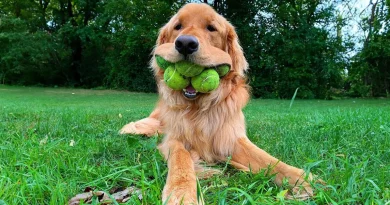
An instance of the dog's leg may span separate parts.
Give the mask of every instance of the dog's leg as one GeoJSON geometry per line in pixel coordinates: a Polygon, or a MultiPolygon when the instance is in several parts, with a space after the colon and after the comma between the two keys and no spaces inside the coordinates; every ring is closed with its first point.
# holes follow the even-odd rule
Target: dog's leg
{"type": "Polygon", "coordinates": [[[174,140],[169,140],[160,145],[159,148],[161,152],[166,158],[168,162],[168,174],[166,184],[163,191],[162,197],[163,203],[167,202],[168,205],[193,204],[204,204],[201,202],[197,202],[197,191],[196,178],[193,160],[191,158],[190,152],[186,150],[184,146],[181,142],[174,140]]]}
{"type": "Polygon", "coordinates": [[[119,132],[121,134],[137,134],[149,136],[155,135],[157,133],[162,134],[162,126],[160,120],[158,120],[160,113],[159,108],[156,108],[150,115],[148,118],[145,118],[135,122],[129,122],[131,123],[125,125],[119,132]]]}
{"type": "Polygon", "coordinates": [[[241,138],[236,141],[235,148],[231,161],[231,164],[237,168],[242,170],[256,172],[260,171],[260,169],[270,168],[270,172],[267,174],[276,174],[275,183],[278,185],[282,185],[284,177],[287,179],[292,189],[293,196],[285,196],[289,198],[305,199],[309,198],[313,195],[313,191],[310,185],[307,181],[313,180],[312,179],[311,173],[307,178],[304,171],[295,167],[289,165],[280,161],[263,150],[259,148],[246,138],[241,138]]]}

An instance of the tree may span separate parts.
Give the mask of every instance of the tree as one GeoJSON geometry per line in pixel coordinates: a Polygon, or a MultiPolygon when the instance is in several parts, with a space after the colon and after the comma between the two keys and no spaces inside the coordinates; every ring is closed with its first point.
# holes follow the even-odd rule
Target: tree
{"type": "Polygon", "coordinates": [[[390,2],[382,0],[370,0],[370,2],[366,9],[369,11],[367,16],[363,17],[361,24],[363,31],[367,33],[362,50],[355,56],[350,72],[350,76],[349,80],[351,85],[351,92],[352,96],[376,97],[381,96],[390,96],[390,48],[390,30],[388,26],[390,23],[390,15],[389,10],[390,2]]]}
{"type": "Polygon", "coordinates": [[[0,48],[0,79],[2,84],[6,83],[17,84],[54,84],[61,81],[59,77],[63,67],[63,62],[67,60],[68,51],[62,47],[62,45],[57,43],[57,39],[45,31],[39,31],[32,33],[28,33],[27,23],[19,18],[11,17],[2,17],[0,27],[0,44],[2,45],[0,48]]]}
{"type": "MultiPolygon", "coordinates": [[[[151,92],[155,91],[156,85],[149,67],[150,54],[154,46],[159,30],[178,9],[187,1],[183,0],[4,0],[0,2],[0,44],[0,77],[2,83],[21,84],[59,85],[90,88],[102,86],[107,88],[126,89],[133,91],[151,92]]],[[[208,3],[234,24],[250,66],[248,77],[254,97],[275,98],[290,98],[299,86],[298,97],[329,99],[347,89],[352,96],[386,96],[389,91],[389,26],[389,1],[381,0],[371,0],[367,8],[368,13],[361,23],[362,30],[366,32],[363,48],[350,61],[350,55],[353,48],[352,37],[346,32],[349,22],[358,15],[352,6],[357,0],[342,1],[338,0],[289,0],[285,1],[275,0],[266,1],[256,0],[240,1],[228,0],[198,1],[208,3]],[[350,8],[341,12],[340,7],[350,8]]]]}
{"type": "Polygon", "coordinates": [[[264,1],[254,0],[242,2],[228,0],[224,1],[214,1],[214,5],[218,6],[217,10],[225,15],[236,27],[248,61],[250,65],[249,79],[252,87],[252,91],[255,97],[267,97],[290,98],[297,87],[301,88],[298,97],[305,98],[328,98],[332,95],[331,88],[340,88],[342,84],[342,73],[345,67],[345,60],[343,56],[346,49],[342,41],[338,40],[337,35],[333,35],[335,28],[329,28],[329,25],[336,24],[337,20],[335,13],[335,4],[324,1],[295,0],[287,1],[264,1]]]}

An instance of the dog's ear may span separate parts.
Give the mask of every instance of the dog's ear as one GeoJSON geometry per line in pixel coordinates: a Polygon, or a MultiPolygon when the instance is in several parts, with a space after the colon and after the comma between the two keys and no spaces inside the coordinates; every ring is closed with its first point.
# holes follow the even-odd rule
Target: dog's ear
{"type": "Polygon", "coordinates": [[[167,42],[168,38],[167,40],[168,36],[168,24],[164,26],[160,29],[156,44],[158,46],[163,44],[167,42]]]}
{"type": "Polygon", "coordinates": [[[238,37],[234,27],[229,23],[227,25],[227,51],[231,57],[232,61],[232,69],[235,71],[239,73],[239,75],[244,76],[245,72],[248,68],[248,64],[244,56],[242,48],[239,43],[238,37]]]}

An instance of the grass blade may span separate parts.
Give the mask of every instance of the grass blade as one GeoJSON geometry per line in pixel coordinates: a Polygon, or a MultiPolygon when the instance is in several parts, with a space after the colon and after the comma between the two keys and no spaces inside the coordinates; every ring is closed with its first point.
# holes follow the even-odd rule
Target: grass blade
{"type": "Polygon", "coordinates": [[[290,104],[289,108],[291,109],[292,106],[294,101],[299,88],[299,86],[295,91],[295,92],[290,102],[290,104]]]}

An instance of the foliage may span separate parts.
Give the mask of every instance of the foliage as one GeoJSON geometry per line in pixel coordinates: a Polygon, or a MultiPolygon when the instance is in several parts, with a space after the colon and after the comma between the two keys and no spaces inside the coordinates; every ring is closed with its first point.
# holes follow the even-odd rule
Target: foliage
{"type": "Polygon", "coordinates": [[[329,28],[336,23],[335,12],[335,4],[329,4],[325,1],[307,1],[303,0],[282,2],[276,0],[272,1],[249,1],[245,3],[233,1],[226,1],[226,13],[232,23],[236,25],[245,52],[250,65],[250,80],[254,96],[261,97],[291,98],[295,91],[299,86],[298,98],[329,98],[331,88],[339,88],[343,85],[341,78],[345,64],[342,58],[345,54],[345,47],[332,32],[335,28],[329,28]]]}
{"type": "Polygon", "coordinates": [[[351,86],[351,95],[354,96],[372,97],[385,96],[390,97],[390,29],[388,25],[390,24],[390,14],[389,10],[390,6],[390,1],[380,1],[380,0],[375,3],[371,3],[371,15],[363,19],[363,29],[368,33],[364,41],[364,45],[362,49],[354,58],[350,72],[349,82],[351,86]]]}
{"type": "Polygon", "coordinates": [[[158,30],[181,4],[169,0],[163,1],[152,0],[148,1],[111,0],[107,1],[91,0],[66,1],[62,0],[54,0],[50,1],[36,1],[30,2],[18,1],[13,4],[11,0],[4,2],[3,15],[1,21],[1,41],[3,46],[1,51],[2,60],[0,66],[2,83],[16,84],[66,85],[71,86],[94,87],[102,86],[148,92],[155,90],[155,85],[148,63],[156,38],[158,30]]]}
{"type": "Polygon", "coordinates": [[[104,82],[105,86],[117,88],[126,88],[135,91],[151,92],[155,90],[155,84],[153,75],[149,68],[150,55],[155,44],[159,29],[173,13],[170,2],[158,1],[150,1],[148,4],[143,1],[119,1],[113,0],[106,5],[105,10],[105,14],[112,20],[108,26],[108,30],[115,31],[110,34],[110,40],[107,55],[105,61],[108,72],[104,82]]]}
{"type": "MultiPolygon", "coordinates": [[[[159,30],[178,9],[189,0],[54,0],[2,0],[0,4],[0,57],[0,79],[2,84],[45,85],[53,85],[92,88],[101,87],[147,92],[155,92],[156,86],[149,66],[150,54],[154,46],[159,30]]],[[[206,1],[235,25],[247,59],[250,65],[249,80],[254,97],[271,98],[291,98],[295,90],[299,87],[298,98],[313,98],[330,99],[348,94],[352,96],[389,96],[390,85],[389,62],[389,20],[389,1],[379,0],[370,2],[360,22],[360,26],[366,34],[365,38],[359,40],[365,45],[357,52],[352,50],[357,41],[344,31],[348,22],[356,19],[357,13],[340,13],[340,7],[348,8],[358,0],[341,1],[337,0],[291,0],[285,1],[273,0],[269,1],[253,0],[244,1],[224,0],[206,1]],[[357,54],[352,57],[351,53],[357,54]]]]}
{"type": "Polygon", "coordinates": [[[53,36],[49,33],[45,31],[39,31],[32,33],[28,32],[25,22],[18,18],[8,17],[1,18],[0,30],[2,31],[0,34],[0,44],[2,45],[0,48],[0,79],[2,83],[27,84],[54,84],[61,81],[62,76],[61,75],[65,68],[63,67],[62,63],[67,61],[69,62],[68,56],[69,52],[62,44],[58,43],[58,39],[53,36]]]}

